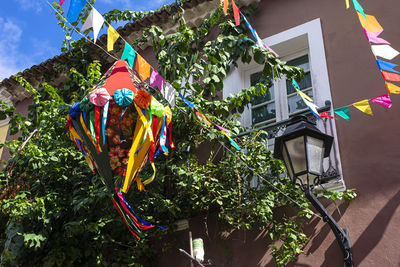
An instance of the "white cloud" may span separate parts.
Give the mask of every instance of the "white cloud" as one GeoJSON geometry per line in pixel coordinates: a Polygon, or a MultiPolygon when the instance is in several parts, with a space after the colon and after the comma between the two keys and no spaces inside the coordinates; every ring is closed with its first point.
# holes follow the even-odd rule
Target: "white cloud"
{"type": "Polygon", "coordinates": [[[40,13],[43,9],[43,8],[46,3],[45,1],[41,0],[40,1],[34,0],[13,0],[16,1],[18,3],[23,10],[33,10],[37,13],[40,13]]]}
{"type": "Polygon", "coordinates": [[[22,29],[16,24],[9,19],[5,19],[0,17],[0,79],[6,78],[13,74],[14,74],[21,70],[21,60],[25,59],[20,58],[17,51],[18,45],[21,39],[22,33],[22,29]]]}

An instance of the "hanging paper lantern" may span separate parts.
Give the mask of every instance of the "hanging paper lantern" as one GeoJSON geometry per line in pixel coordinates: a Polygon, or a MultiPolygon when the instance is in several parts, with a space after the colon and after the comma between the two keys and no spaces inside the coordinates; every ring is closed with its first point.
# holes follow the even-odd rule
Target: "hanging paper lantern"
{"type": "Polygon", "coordinates": [[[113,204],[133,235],[138,238],[143,236],[142,231],[157,226],[145,222],[138,217],[126,201],[124,196],[128,191],[133,181],[135,181],[139,190],[145,190],[144,186],[155,179],[155,167],[153,161],[157,146],[160,145],[160,151],[167,153],[166,142],[167,130],[171,131],[171,111],[156,100],[146,91],[136,89],[141,88],[142,82],[133,72],[128,64],[124,60],[119,60],[108,70],[101,80],[81,102],[73,104],[69,112],[67,125],[71,138],[82,152],[89,166],[96,171],[103,179],[110,193],[113,204]],[[151,177],[142,182],[139,173],[148,160],[151,164],[154,172],[151,177]]]}

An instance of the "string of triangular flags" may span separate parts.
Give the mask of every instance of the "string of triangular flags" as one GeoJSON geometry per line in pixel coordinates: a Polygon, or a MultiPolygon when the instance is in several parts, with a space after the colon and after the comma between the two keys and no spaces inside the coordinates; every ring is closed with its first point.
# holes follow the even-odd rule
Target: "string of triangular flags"
{"type": "MultiPolygon", "coordinates": [[[[370,15],[364,13],[364,10],[357,0],[352,0],[354,8],[356,11],[365,35],[369,43],[371,43],[371,49],[379,69],[385,81],[385,83],[388,93],[369,99],[365,99],[333,110],[335,114],[346,120],[351,118],[349,107],[352,106],[365,113],[373,116],[373,113],[369,101],[383,106],[389,109],[392,105],[392,102],[390,98],[390,94],[400,94],[400,87],[392,83],[394,81],[400,81],[400,72],[394,69],[398,65],[378,58],[382,58],[390,61],[400,54],[400,52],[391,47],[389,42],[379,36],[383,31],[382,27],[374,16],[370,15]]],[[[312,99],[302,92],[294,79],[293,78],[292,83],[298,93],[315,116],[333,119],[334,117],[327,112],[318,113],[316,105],[312,103],[312,99]]],[[[346,0],[346,9],[350,8],[349,0],[346,0]]]]}
{"type": "MultiPolygon", "coordinates": [[[[96,43],[99,32],[104,24],[108,25],[107,36],[107,52],[113,51],[115,42],[121,37],[125,43],[125,44],[121,59],[127,61],[133,70],[137,72],[143,82],[149,80],[150,87],[155,88],[157,87],[162,95],[172,107],[175,105],[175,99],[176,91],[170,84],[166,82],[164,78],[138,53],[135,50],[104,18],[94,7],[90,5],[92,9],[81,28],[80,33],[92,28],[93,32],[93,42],[96,43]]],[[[196,118],[202,123],[209,127],[213,125],[224,135],[237,150],[241,150],[239,146],[230,136],[230,131],[213,122],[208,118],[198,109],[197,105],[189,104],[190,102],[179,93],[179,95],[192,111],[196,114],[196,118]]],[[[79,15],[87,2],[86,0],[71,0],[66,20],[70,24],[78,19],[79,15]]],[[[60,7],[65,1],[60,0],[60,7]]]]}
{"type": "MultiPolygon", "coordinates": [[[[236,27],[240,25],[240,18],[241,16],[246,23],[249,29],[256,41],[257,46],[261,49],[266,49],[277,57],[279,57],[279,55],[271,48],[265,44],[264,44],[262,40],[259,36],[256,31],[251,25],[248,20],[245,16],[240,10],[235,3],[234,0],[232,0],[232,6],[234,17],[236,27]]],[[[229,5],[229,1],[227,0],[221,0],[220,3],[223,4],[224,15],[226,16],[229,5]]]]}

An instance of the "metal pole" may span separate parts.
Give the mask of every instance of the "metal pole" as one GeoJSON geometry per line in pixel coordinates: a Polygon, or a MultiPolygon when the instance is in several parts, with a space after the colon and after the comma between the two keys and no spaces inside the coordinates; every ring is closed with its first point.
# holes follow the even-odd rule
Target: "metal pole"
{"type": "MultiPolygon", "coordinates": [[[[190,248],[190,252],[191,258],[194,258],[193,251],[192,237],[192,233],[193,232],[189,231],[189,238],[190,248]]],[[[193,264],[192,260],[191,262],[190,260],[190,267],[194,267],[193,264]]]]}
{"type": "Polygon", "coordinates": [[[185,250],[181,249],[178,250],[183,253],[185,255],[191,259],[191,263],[192,265],[194,261],[198,266],[202,267],[206,267],[204,265],[199,262],[187,252],[185,250]]]}

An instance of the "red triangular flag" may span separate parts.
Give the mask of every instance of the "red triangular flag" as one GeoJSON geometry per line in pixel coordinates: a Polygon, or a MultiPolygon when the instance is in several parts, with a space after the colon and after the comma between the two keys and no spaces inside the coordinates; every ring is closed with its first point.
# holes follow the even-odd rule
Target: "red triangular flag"
{"type": "Polygon", "coordinates": [[[236,26],[239,26],[240,22],[240,17],[239,13],[240,11],[238,7],[236,5],[234,1],[235,0],[232,0],[232,4],[234,16],[236,26]]]}
{"type": "Polygon", "coordinates": [[[323,117],[331,119],[334,119],[334,117],[329,115],[328,112],[323,112],[318,114],[320,115],[318,116],[323,117]]]}
{"type": "Polygon", "coordinates": [[[398,74],[387,72],[385,71],[381,71],[382,75],[385,80],[394,81],[400,81],[400,75],[398,74]]]}
{"type": "Polygon", "coordinates": [[[65,0],[59,0],[60,4],[60,6],[62,6],[65,0]]]}

